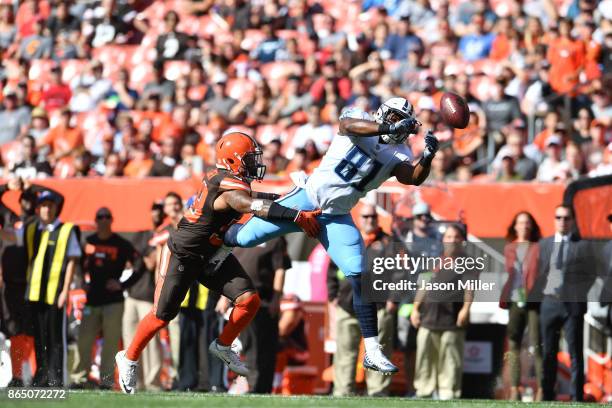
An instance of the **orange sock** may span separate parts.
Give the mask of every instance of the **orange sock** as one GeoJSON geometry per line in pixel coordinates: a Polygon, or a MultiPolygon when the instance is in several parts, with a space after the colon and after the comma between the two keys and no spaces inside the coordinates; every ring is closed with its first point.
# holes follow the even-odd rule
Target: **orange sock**
{"type": "Polygon", "coordinates": [[[230,346],[239,333],[248,325],[255,315],[260,305],[260,298],[256,292],[244,301],[239,303],[236,303],[230,315],[228,323],[224,327],[222,332],[219,336],[218,341],[222,346],[230,346]]]}
{"type": "Polygon", "coordinates": [[[33,351],[33,337],[22,334],[10,337],[11,345],[10,350],[10,354],[13,378],[22,379],[22,371],[23,363],[29,359],[30,355],[33,351]]]}
{"type": "Polygon", "coordinates": [[[153,312],[149,312],[139,324],[135,336],[126,352],[126,356],[129,360],[136,361],[138,360],[143,350],[156,333],[162,328],[168,325],[168,322],[157,318],[153,312]]]}

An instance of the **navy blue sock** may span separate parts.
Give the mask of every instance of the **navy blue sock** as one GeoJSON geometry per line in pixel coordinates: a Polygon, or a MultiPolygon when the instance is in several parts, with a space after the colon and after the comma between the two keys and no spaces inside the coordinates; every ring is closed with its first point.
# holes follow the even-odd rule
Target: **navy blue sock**
{"type": "Polygon", "coordinates": [[[224,244],[227,246],[234,247],[239,246],[238,241],[238,234],[240,231],[244,226],[244,224],[232,224],[225,233],[224,236],[224,244]]]}
{"type": "Polygon", "coordinates": [[[353,307],[361,329],[362,335],[365,338],[374,337],[378,335],[377,318],[377,309],[375,303],[367,303],[362,300],[362,294],[361,275],[348,277],[351,283],[353,290],[353,307]]]}

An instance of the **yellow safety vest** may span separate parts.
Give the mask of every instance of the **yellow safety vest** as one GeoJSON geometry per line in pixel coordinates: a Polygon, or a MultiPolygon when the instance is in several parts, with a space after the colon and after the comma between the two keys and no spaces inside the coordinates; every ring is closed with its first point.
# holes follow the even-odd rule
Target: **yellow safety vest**
{"type": "Polygon", "coordinates": [[[196,308],[203,311],[206,307],[208,296],[208,289],[202,285],[196,282],[197,289],[193,285],[186,294],[185,298],[181,304],[181,308],[196,308]],[[198,291],[196,295],[196,290],[198,291]]]}
{"type": "Polygon", "coordinates": [[[26,300],[34,302],[43,302],[50,305],[55,304],[64,284],[64,280],[67,261],[66,255],[71,232],[75,225],[71,223],[62,224],[52,232],[38,229],[38,220],[28,224],[25,228],[25,242],[28,260],[26,300]]]}

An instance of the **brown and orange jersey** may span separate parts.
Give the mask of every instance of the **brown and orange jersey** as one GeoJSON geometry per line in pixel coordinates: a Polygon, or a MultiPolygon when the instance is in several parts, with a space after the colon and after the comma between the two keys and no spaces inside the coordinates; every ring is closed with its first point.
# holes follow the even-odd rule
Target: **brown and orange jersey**
{"type": "Polygon", "coordinates": [[[179,223],[177,231],[172,233],[168,244],[173,253],[179,256],[187,256],[206,257],[211,255],[223,242],[223,235],[230,226],[241,218],[242,214],[232,209],[228,211],[215,211],[214,202],[224,191],[241,190],[251,194],[250,183],[245,179],[223,170],[216,170],[208,175],[203,181],[199,190],[190,206],[186,209],[183,217],[179,223]]]}

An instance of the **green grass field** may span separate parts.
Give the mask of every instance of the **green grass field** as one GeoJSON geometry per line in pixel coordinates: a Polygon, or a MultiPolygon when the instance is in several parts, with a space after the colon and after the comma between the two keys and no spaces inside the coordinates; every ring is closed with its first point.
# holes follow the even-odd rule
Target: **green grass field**
{"type": "Polygon", "coordinates": [[[337,407],[364,408],[381,407],[388,408],[402,407],[417,408],[426,407],[452,408],[471,407],[488,408],[515,407],[520,406],[528,408],[537,407],[560,407],[587,406],[587,404],[549,403],[522,403],[488,400],[468,400],[440,401],[420,400],[400,398],[370,398],[366,397],[340,398],[321,396],[288,397],[276,396],[231,396],[224,394],[172,393],[142,393],[130,396],[114,392],[82,391],[70,391],[66,400],[56,401],[43,401],[37,402],[21,400],[8,400],[5,390],[0,395],[0,404],[1,408],[18,407],[27,407],[100,408],[173,407],[186,408],[190,407],[207,408],[215,407],[230,408],[234,407],[247,408],[283,408],[287,407],[310,408],[332,408],[337,407]]]}

